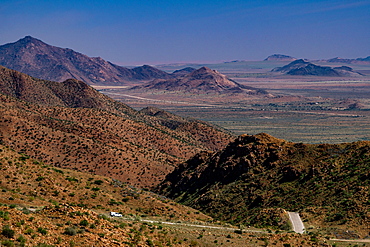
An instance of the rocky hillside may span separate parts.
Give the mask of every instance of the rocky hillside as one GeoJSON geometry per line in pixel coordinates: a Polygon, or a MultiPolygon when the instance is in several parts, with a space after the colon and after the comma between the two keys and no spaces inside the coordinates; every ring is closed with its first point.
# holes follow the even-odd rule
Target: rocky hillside
{"type": "Polygon", "coordinates": [[[147,217],[160,220],[177,220],[195,222],[208,221],[210,218],[192,209],[169,200],[150,192],[138,189],[111,178],[88,174],[65,169],[56,168],[33,159],[26,155],[17,153],[1,145],[0,146],[0,197],[0,245],[5,246],[15,246],[7,244],[13,243],[26,244],[18,246],[35,246],[42,243],[52,246],[70,246],[72,242],[76,246],[152,246],[148,243],[158,242],[157,244],[170,242],[176,246],[185,246],[177,243],[174,236],[161,234],[161,226],[149,226],[139,222],[138,219],[147,217]],[[121,213],[127,220],[114,219],[108,216],[111,211],[121,213]]]}
{"type": "Polygon", "coordinates": [[[210,93],[235,93],[258,94],[268,94],[264,90],[260,90],[255,88],[245,86],[238,83],[229,79],[224,75],[214,70],[210,69],[206,67],[201,68],[193,71],[184,76],[179,78],[166,80],[158,79],[147,83],[141,86],[137,86],[131,89],[134,90],[156,90],[177,91],[189,93],[203,94],[210,93]]]}
{"type": "Polygon", "coordinates": [[[182,118],[176,118],[177,126],[163,118],[137,111],[100,93],[83,83],[75,80],[68,80],[61,83],[39,80],[12,70],[1,68],[0,73],[0,141],[16,150],[55,166],[76,169],[87,172],[109,176],[140,187],[149,187],[158,183],[166,174],[172,170],[177,162],[188,158],[202,150],[216,150],[223,147],[230,139],[232,135],[203,122],[182,118]]]}
{"type": "Polygon", "coordinates": [[[7,44],[0,46],[0,65],[25,73],[38,78],[60,82],[71,78],[83,81],[89,84],[95,84],[112,85],[123,84],[132,81],[143,81],[152,80],[158,78],[170,78],[170,75],[165,72],[154,68],[148,65],[132,69],[125,68],[106,61],[99,57],[89,57],[83,54],[74,51],[70,49],[61,48],[49,45],[41,41],[30,36],[26,36],[25,38],[21,39],[16,42],[7,44]]]}
{"type": "Polygon", "coordinates": [[[287,220],[284,216],[284,210],[300,212],[307,224],[331,227],[329,234],[337,234],[342,233],[349,229],[356,229],[355,235],[360,238],[368,237],[369,233],[367,227],[370,223],[370,206],[369,202],[370,184],[370,142],[360,142],[331,145],[327,144],[313,145],[289,142],[264,134],[254,136],[242,135],[220,152],[204,152],[195,156],[175,169],[158,188],[159,192],[180,202],[198,209],[218,219],[234,223],[250,224],[258,226],[274,225],[283,229],[287,228],[287,220]]]}
{"type": "Polygon", "coordinates": [[[279,54],[276,54],[269,56],[265,59],[263,60],[266,61],[291,61],[289,62],[297,60],[296,58],[290,56],[279,54]]]}
{"type": "Polygon", "coordinates": [[[300,59],[292,62],[282,67],[278,67],[271,70],[274,72],[278,72],[283,73],[289,75],[312,76],[320,76],[339,77],[343,77],[347,76],[351,77],[362,76],[360,73],[353,71],[353,69],[347,66],[337,67],[333,68],[325,66],[320,66],[304,60],[300,59]]]}
{"type": "MultiPolygon", "coordinates": [[[[17,153],[0,144],[0,222],[0,246],[7,246],[149,246],[208,246],[223,245],[232,247],[245,246],[260,246],[270,243],[278,247],[283,247],[288,245],[313,246],[329,246],[322,237],[287,233],[273,234],[253,232],[249,234],[231,230],[229,224],[227,231],[214,229],[214,224],[209,228],[189,227],[185,224],[208,226],[213,219],[191,208],[178,204],[173,201],[145,190],[141,190],[111,178],[83,173],[71,170],[54,167],[33,159],[26,155],[17,153]],[[123,217],[110,217],[109,212],[119,212],[123,217]],[[160,222],[170,221],[174,224],[168,226],[160,222]]],[[[216,225],[217,229],[224,226],[216,225]]]]}

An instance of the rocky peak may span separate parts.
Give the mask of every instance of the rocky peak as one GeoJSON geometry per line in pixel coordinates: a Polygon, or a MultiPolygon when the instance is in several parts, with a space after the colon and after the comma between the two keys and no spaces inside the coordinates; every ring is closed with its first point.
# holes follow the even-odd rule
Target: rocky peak
{"type": "Polygon", "coordinates": [[[25,36],[25,37],[21,39],[14,43],[25,44],[46,44],[40,40],[35,38],[31,36],[25,36]]]}

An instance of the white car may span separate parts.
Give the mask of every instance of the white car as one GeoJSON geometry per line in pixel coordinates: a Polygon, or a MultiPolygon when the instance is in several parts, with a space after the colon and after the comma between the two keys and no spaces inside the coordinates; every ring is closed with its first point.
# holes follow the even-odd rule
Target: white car
{"type": "Polygon", "coordinates": [[[110,212],[110,216],[113,217],[122,217],[122,214],[115,212],[110,212]]]}

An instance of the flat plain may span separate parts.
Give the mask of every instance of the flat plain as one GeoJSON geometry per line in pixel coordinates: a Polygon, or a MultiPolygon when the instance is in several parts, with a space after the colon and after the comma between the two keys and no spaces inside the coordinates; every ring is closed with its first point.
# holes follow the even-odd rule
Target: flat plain
{"type": "MultiPolygon", "coordinates": [[[[364,74],[360,77],[328,77],[306,76],[289,76],[269,72],[272,68],[285,65],[287,62],[271,61],[248,62],[244,60],[217,64],[184,64],[162,65],[157,67],[169,72],[189,66],[196,68],[203,66],[207,66],[226,75],[231,79],[241,84],[265,90],[274,96],[266,97],[236,94],[214,94],[210,93],[198,94],[191,94],[184,92],[154,91],[139,92],[128,90],[129,86],[125,87],[97,87],[95,88],[115,99],[123,102],[136,109],[140,109],[149,106],[154,106],[181,116],[190,117],[206,121],[231,131],[237,135],[244,134],[255,134],[264,132],[289,141],[308,143],[337,143],[364,140],[370,140],[370,65],[359,65],[355,64],[347,65],[364,74]]],[[[318,64],[334,67],[347,64],[318,63],[318,64]]]]}

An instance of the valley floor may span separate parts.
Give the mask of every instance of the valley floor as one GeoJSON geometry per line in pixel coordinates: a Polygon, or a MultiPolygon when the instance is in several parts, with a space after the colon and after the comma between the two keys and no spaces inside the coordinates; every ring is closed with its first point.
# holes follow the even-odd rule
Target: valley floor
{"type": "Polygon", "coordinates": [[[243,78],[237,80],[245,85],[262,88],[278,97],[271,98],[250,96],[230,95],[194,95],[175,92],[154,92],[140,93],[121,88],[113,87],[97,88],[101,92],[134,108],[140,109],[149,105],[154,106],[178,115],[200,119],[222,127],[233,132],[238,135],[243,134],[255,134],[263,132],[294,142],[313,143],[332,143],[351,142],[361,140],[370,140],[370,128],[368,124],[370,120],[370,81],[336,81],[315,80],[313,81],[276,79],[262,80],[243,78]]]}

